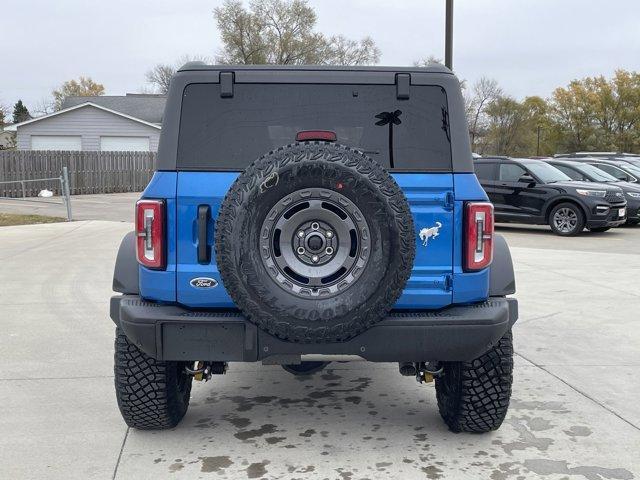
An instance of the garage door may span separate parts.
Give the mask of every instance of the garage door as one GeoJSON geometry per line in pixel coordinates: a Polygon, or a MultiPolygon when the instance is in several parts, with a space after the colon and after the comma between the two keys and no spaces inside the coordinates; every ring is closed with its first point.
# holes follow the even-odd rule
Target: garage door
{"type": "Polygon", "coordinates": [[[101,151],[150,151],[149,137],[134,137],[112,136],[106,136],[100,138],[100,147],[101,151]]]}
{"type": "Polygon", "coordinates": [[[33,135],[31,138],[31,150],[57,150],[80,151],[82,148],[81,136],[55,136],[33,135]]]}

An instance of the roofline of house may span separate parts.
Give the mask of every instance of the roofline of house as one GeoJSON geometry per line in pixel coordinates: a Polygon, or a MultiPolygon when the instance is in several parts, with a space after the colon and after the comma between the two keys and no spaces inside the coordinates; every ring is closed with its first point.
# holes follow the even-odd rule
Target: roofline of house
{"type": "Polygon", "coordinates": [[[17,128],[26,125],[63,114],[84,107],[91,106],[99,109],[119,116],[157,129],[160,130],[162,126],[148,122],[138,118],[102,106],[91,102],[85,102],[53,113],[11,125],[5,128],[5,131],[17,131],[17,128]]]}

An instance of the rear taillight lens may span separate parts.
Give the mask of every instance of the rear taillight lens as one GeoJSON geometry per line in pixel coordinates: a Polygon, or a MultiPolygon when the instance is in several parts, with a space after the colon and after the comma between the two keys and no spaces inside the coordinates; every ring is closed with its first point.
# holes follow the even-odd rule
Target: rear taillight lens
{"type": "Polygon", "coordinates": [[[493,238],[494,226],[493,205],[485,202],[473,202],[465,204],[465,244],[464,269],[467,271],[476,271],[487,267],[491,264],[493,255],[493,238]]]}
{"type": "Polygon", "coordinates": [[[136,203],[136,214],[137,258],[139,263],[144,266],[153,269],[163,269],[166,267],[165,244],[165,202],[162,200],[146,200],[141,200],[136,203]]]}
{"type": "Polygon", "coordinates": [[[297,132],[296,137],[296,141],[300,142],[307,141],[322,141],[335,142],[337,141],[337,137],[336,133],[332,131],[318,130],[306,130],[297,132]]]}

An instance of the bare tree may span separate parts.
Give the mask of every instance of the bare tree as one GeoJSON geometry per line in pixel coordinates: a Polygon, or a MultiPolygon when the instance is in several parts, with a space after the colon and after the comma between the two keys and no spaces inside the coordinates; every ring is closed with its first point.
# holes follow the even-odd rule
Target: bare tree
{"type": "Polygon", "coordinates": [[[434,56],[435,55],[429,55],[428,57],[422,58],[413,62],[413,65],[417,67],[425,67],[433,65],[444,65],[443,60],[434,56]]]}
{"type": "Polygon", "coordinates": [[[2,127],[6,122],[7,117],[8,119],[9,112],[7,108],[4,105],[0,104],[0,127],[2,127]]]}
{"type": "Polygon", "coordinates": [[[151,85],[155,93],[166,94],[169,89],[171,79],[178,69],[186,63],[194,61],[202,61],[209,64],[211,60],[209,57],[197,55],[184,55],[173,64],[158,64],[145,74],[147,83],[151,85]]]}
{"type": "Polygon", "coordinates": [[[328,37],[315,30],[317,19],[315,11],[308,4],[306,0],[253,0],[246,10],[241,0],[226,0],[222,7],[215,8],[214,13],[224,46],[217,58],[218,63],[231,64],[291,64],[295,65],[308,64],[358,65],[378,63],[380,56],[380,51],[369,36],[358,41],[349,39],[341,35],[328,37]]]}
{"type": "Polygon", "coordinates": [[[160,93],[168,93],[170,82],[172,77],[175,73],[176,69],[174,66],[166,64],[158,64],[146,73],[146,81],[150,84],[160,93]]]}
{"type": "Polygon", "coordinates": [[[475,152],[479,138],[486,132],[487,122],[486,110],[491,102],[498,99],[502,94],[502,90],[499,86],[496,80],[483,77],[476,81],[473,85],[470,92],[465,97],[465,105],[467,120],[468,123],[472,148],[475,152]]]}
{"type": "Polygon", "coordinates": [[[35,117],[47,115],[52,113],[56,111],[56,107],[55,100],[49,97],[44,97],[39,101],[38,101],[32,111],[35,117]]]}
{"type": "Polygon", "coordinates": [[[371,37],[366,37],[359,41],[348,39],[342,35],[331,37],[329,44],[334,64],[347,66],[352,65],[367,65],[379,63],[381,52],[371,37]]]}

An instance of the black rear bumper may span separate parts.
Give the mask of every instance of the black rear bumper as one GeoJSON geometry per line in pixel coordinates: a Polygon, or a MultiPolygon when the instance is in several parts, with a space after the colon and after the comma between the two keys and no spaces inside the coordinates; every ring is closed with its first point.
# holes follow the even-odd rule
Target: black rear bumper
{"type": "Polygon", "coordinates": [[[193,311],[174,305],[164,305],[145,301],[134,295],[112,296],[110,308],[111,318],[140,349],[156,359],[176,361],[189,360],[240,362],[295,363],[304,355],[357,356],[369,361],[383,362],[452,361],[471,360],[478,357],[496,343],[519,317],[517,299],[494,297],[481,304],[450,307],[439,311],[414,313],[394,312],[377,324],[349,341],[337,343],[302,344],[283,341],[259,329],[237,312],[193,311]]]}

